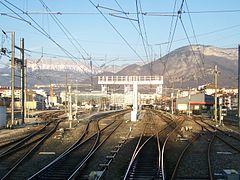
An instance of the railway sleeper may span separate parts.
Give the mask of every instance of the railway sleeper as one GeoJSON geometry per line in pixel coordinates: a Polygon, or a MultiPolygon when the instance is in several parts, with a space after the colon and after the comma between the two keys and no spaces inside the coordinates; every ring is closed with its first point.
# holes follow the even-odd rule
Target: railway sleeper
{"type": "Polygon", "coordinates": [[[122,146],[122,144],[119,144],[114,147],[116,148],[121,148],[122,146]]]}
{"type": "Polygon", "coordinates": [[[110,163],[110,161],[107,163],[102,163],[98,165],[101,167],[109,167],[110,163]]]}
{"type": "Polygon", "coordinates": [[[115,158],[116,154],[112,155],[108,155],[107,154],[106,159],[111,159],[115,158]]]}

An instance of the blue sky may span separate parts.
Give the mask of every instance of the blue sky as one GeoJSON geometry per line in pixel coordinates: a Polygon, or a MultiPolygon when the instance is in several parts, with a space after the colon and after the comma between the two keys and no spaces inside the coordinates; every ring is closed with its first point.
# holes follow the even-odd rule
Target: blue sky
{"type": "MultiPolygon", "coordinates": [[[[84,57],[91,56],[94,64],[100,66],[106,62],[120,64],[139,62],[147,62],[160,56],[160,51],[162,55],[181,46],[189,45],[181,24],[179,20],[178,22],[170,50],[167,45],[162,43],[168,42],[172,16],[161,16],[139,15],[141,30],[143,33],[143,37],[148,43],[148,47],[146,44],[147,55],[146,55],[141,37],[132,24],[139,30],[137,21],[131,21],[126,19],[110,16],[109,13],[114,13],[114,11],[99,8],[114,27],[120,33],[122,37],[117,33],[92,4],[87,0],[74,0],[70,1],[64,0],[44,0],[44,2],[53,14],[59,12],[63,14],[55,14],[55,16],[67,29],[78,42],[73,42],[77,49],[72,45],[64,34],[54,21],[50,15],[38,0],[16,0],[8,1],[2,0],[1,2],[19,14],[21,12],[6,2],[11,3],[30,15],[51,37],[55,41],[75,57],[81,59],[81,53],[84,57]],[[146,28],[146,34],[144,33],[143,22],[146,28]],[[126,39],[126,43],[122,38],[126,39]],[[176,41],[180,39],[184,40],[176,41]]],[[[239,19],[240,11],[235,12],[207,13],[193,13],[200,11],[240,10],[240,4],[239,0],[204,0],[200,1],[192,0],[186,0],[189,9],[191,18],[198,43],[220,47],[237,47],[240,37],[240,24],[239,19]]],[[[9,16],[18,17],[2,4],[0,4],[0,28],[6,31],[16,31],[16,43],[19,44],[20,37],[25,38],[25,48],[33,51],[42,52],[46,53],[66,56],[62,50],[55,44],[32,27],[27,23],[9,16]]],[[[93,4],[117,10],[121,10],[118,3],[124,11],[130,13],[129,18],[137,20],[136,9],[136,1],[130,0],[92,0],[93,4]]],[[[142,0],[137,3],[140,12],[140,3],[141,1],[142,12],[150,14],[152,12],[164,12],[169,13],[173,11],[174,4],[175,0],[142,0]]],[[[193,37],[193,33],[188,13],[183,13],[181,17],[185,28],[189,37],[193,37]]],[[[28,53],[29,58],[39,58],[41,53],[28,53]]],[[[177,0],[175,13],[179,10],[182,0],[177,0]]],[[[34,24],[26,15],[20,14],[20,16],[34,24]]],[[[2,45],[9,47],[9,37],[2,45]]],[[[192,44],[196,43],[195,38],[189,38],[192,44]]],[[[187,11],[186,4],[184,4],[183,11],[187,11]]],[[[44,58],[51,57],[46,54],[44,58]]],[[[116,14],[120,16],[124,16],[124,14],[116,14]]],[[[177,17],[174,17],[173,25],[177,17]]]]}

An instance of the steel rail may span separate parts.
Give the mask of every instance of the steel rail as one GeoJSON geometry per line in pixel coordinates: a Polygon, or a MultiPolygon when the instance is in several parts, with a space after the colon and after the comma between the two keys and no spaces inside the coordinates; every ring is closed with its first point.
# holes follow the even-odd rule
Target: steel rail
{"type": "MultiPolygon", "coordinates": [[[[202,121],[200,121],[207,125],[211,127],[216,133],[219,132],[220,132],[226,136],[226,137],[231,138],[235,140],[240,142],[240,139],[234,136],[232,136],[218,128],[206,122],[202,121]]],[[[236,148],[236,147],[225,140],[217,134],[214,136],[220,140],[233,149],[239,153],[240,153],[240,149],[236,148]]],[[[210,130],[206,128],[209,132],[210,130]]]]}
{"type": "Polygon", "coordinates": [[[212,180],[214,179],[214,176],[212,171],[211,160],[211,150],[213,142],[216,136],[215,135],[217,134],[214,133],[209,143],[208,148],[208,167],[209,175],[209,179],[212,180]]]}
{"type": "Polygon", "coordinates": [[[42,132],[51,122],[48,122],[46,125],[37,131],[29,135],[17,143],[13,146],[9,148],[0,154],[0,157],[5,156],[3,155],[14,149],[17,148],[29,140],[36,135],[42,132]]]}
{"type": "MultiPolygon", "coordinates": [[[[73,151],[86,143],[98,134],[103,131],[114,123],[116,121],[113,121],[106,126],[100,130],[100,132],[98,131],[90,136],[86,140],[82,141],[86,135],[87,133],[87,128],[86,128],[84,133],[83,134],[79,139],[77,142],[76,142],[70,147],[60,155],[54,160],[37,172],[27,179],[33,179],[38,177],[36,176],[38,176],[45,171],[46,171],[51,167],[53,166],[60,161],[65,157],[71,153],[73,151]]],[[[108,117],[105,116],[97,120],[97,121],[101,121],[100,120],[108,117]]],[[[112,114],[109,116],[113,116],[112,114]]],[[[114,115],[116,116],[115,112],[114,115]]]]}
{"type": "Polygon", "coordinates": [[[72,145],[65,151],[61,154],[55,159],[47,165],[45,166],[37,172],[27,179],[30,180],[36,178],[42,173],[44,173],[44,171],[46,171],[60,161],[64,159],[63,158],[70,154],[73,151],[79,147],[85,144],[86,143],[98,134],[98,132],[97,132],[93,134],[89,137],[86,140],[82,141],[86,135],[88,130],[87,127],[84,132],[80,138],[72,145]]]}
{"type": "Polygon", "coordinates": [[[156,134],[157,140],[158,154],[158,176],[162,176],[161,167],[161,161],[162,155],[161,157],[162,152],[161,154],[161,148],[160,139],[158,133],[156,134]]]}
{"type": "Polygon", "coordinates": [[[183,156],[187,153],[185,152],[189,149],[193,142],[195,142],[200,136],[200,134],[196,135],[191,141],[190,140],[183,150],[178,158],[177,162],[174,168],[174,170],[172,174],[170,179],[173,180],[175,179],[177,172],[177,171],[179,167],[180,161],[181,163],[183,156]]]}
{"type": "MultiPolygon", "coordinates": [[[[101,174],[99,175],[101,176],[96,177],[95,180],[100,180],[102,177],[103,179],[103,177],[105,173],[108,168],[109,167],[104,167],[104,169],[103,169],[101,174]]],[[[129,138],[131,133],[132,125],[124,141],[124,144],[129,138]]],[[[114,159],[110,159],[108,162],[108,164],[112,164],[111,163],[113,160],[114,159]]],[[[115,155],[116,157],[117,153],[117,151],[115,155]]]]}
{"type": "Polygon", "coordinates": [[[142,142],[143,136],[147,125],[146,122],[143,130],[138,140],[138,141],[137,145],[136,145],[133,153],[129,164],[124,177],[123,179],[126,180],[130,170],[135,159],[138,153],[142,148],[152,137],[153,136],[151,136],[145,140],[143,144],[140,146],[141,140],[142,142]]]}
{"type": "Polygon", "coordinates": [[[0,156],[0,159],[2,159],[14,153],[30,146],[33,144],[34,144],[41,140],[47,133],[44,134],[36,139],[32,141],[21,146],[17,147],[14,149],[10,150],[4,154],[0,156]]]}
{"type": "MultiPolygon", "coordinates": [[[[164,175],[164,172],[162,172],[163,168],[163,164],[161,160],[162,160],[163,156],[163,154],[161,150],[159,138],[159,135],[165,131],[168,127],[172,127],[172,124],[176,124],[176,122],[172,120],[172,122],[171,122],[165,126],[165,127],[160,130],[154,135],[152,135],[148,138],[140,145],[140,143],[142,139],[142,135],[144,134],[144,130],[143,131],[136,146],[131,159],[125,174],[124,179],[125,180],[127,179],[134,161],[136,160],[136,158],[139,154],[143,148],[152,138],[157,137],[157,148],[159,153],[158,160],[158,171],[157,175],[164,175]]],[[[153,111],[155,114],[157,113],[153,111]]],[[[143,128],[145,129],[146,127],[143,128]]]]}
{"type": "Polygon", "coordinates": [[[162,176],[163,180],[167,179],[166,178],[164,170],[164,158],[165,148],[168,141],[172,134],[178,129],[185,119],[184,119],[180,121],[177,125],[167,136],[163,144],[162,150],[161,153],[162,151],[161,158],[162,156],[161,161],[161,166],[162,176]]]}
{"type": "Polygon", "coordinates": [[[234,139],[240,142],[240,139],[236,137],[231,135],[232,134],[229,134],[222,130],[206,122],[202,120],[200,121],[206,124],[212,128],[220,132],[225,135],[234,139]]]}
{"type": "Polygon", "coordinates": [[[0,149],[2,149],[6,147],[16,143],[22,140],[31,134],[32,133],[25,135],[19,138],[18,138],[7,140],[3,142],[2,143],[1,141],[2,145],[0,145],[0,149]]]}
{"type": "Polygon", "coordinates": [[[32,148],[19,159],[17,160],[11,168],[1,179],[2,180],[3,180],[9,177],[14,170],[22,163],[25,159],[37,149],[40,145],[41,144],[51,135],[55,132],[58,126],[61,121],[62,120],[59,120],[51,131],[50,131],[42,137],[40,139],[32,148]]]}
{"type": "Polygon", "coordinates": [[[142,149],[149,141],[150,140],[155,136],[150,136],[150,137],[146,139],[142,145],[139,147],[137,145],[135,149],[137,149],[135,153],[133,155],[129,164],[126,172],[124,178],[124,180],[126,180],[128,176],[133,163],[135,160],[137,156],[142,149]]]}
{"type": "Polygon", "coordinates": [[[107,135],[104,139],[104,140],[101,141],[100,144],[99,144],[90,151],[87,155],[77,167],[74,171],[68,178],[68,180],[73,179],[75,179],[77,175],[77,174],[82,167],[83,169],[83,167],[87,162],[94,154],[105,142],[116,130],[123,122],[122,120],[111,132],[111,133],[107,135]]]}
{"type": "MultiPolygon", "coordinates": [[[[201,124],[195,120],[193,121],[198,124],[198,125],[202,127],[202,129],[205,129],[212,134],[211,140],[210,141],[208,145],[207,155],[208,167],[208,171],[209,179],[212,180],[214,179],[214,176],[212,171],[211,160],[211,151],[212,145],[216,137],[216,130],[217,129],[213,128],[214,132],[211,131],[206,127],[201,124]]],[[[208,125],[206,122],[205,125],[208,125]]],[[[200,121],[204,123],[202,120],[200,121]]]]}

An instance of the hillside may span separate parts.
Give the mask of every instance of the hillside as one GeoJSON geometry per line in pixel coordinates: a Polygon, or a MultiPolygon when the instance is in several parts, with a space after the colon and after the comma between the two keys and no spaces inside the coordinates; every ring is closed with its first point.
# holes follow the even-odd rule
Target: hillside
{"type": "Polygon", "coordinates": [[[236,82],[237,75],[237,49],[229,48],[219,48],[211,46],[195,45],[192,52],[191,46],[185,46],[177,49],[173,51],[167,55],[151,63],[146,64],[142,66],[131,65],[118,72],[117,75],[163,75],[164,77],[165,84],[170,85],[175,81],[175,86],[180,86],[184,87],[193,86],[204,83],[213,82],[213,76],[211,73],[215,65],[217,65],[220,72],[219,79],[219,85],[223,87],[237,87],[237,80],[236,82]]]}
{"type": "MultiPolygon", "coordinates": [[[[135,64],[116,66],[109,65],[104,64],[99,67],[92,65],[92,73],[94,77],[101,75],[113,75],[114,71],[116,75],[164,75],[164,84],[171,87],[173,81],[177,87],[195,87],[202,84],[213,82],[213,76],[211,73],[214,65],[218,65],[220,73],[218,84],[222,87],[237,87],[237,49],[229,48],[219,48],[211,46],[195,45],[194,44],[193,49],[189,46],[185,46],[172,51],[167,55],[152,62],[141,65],[135,64]]],[[[51,58],[53,59],[29,60],[28,63],[28,83],[29,87],[35,84],[49,84],[50,82],[55,83],[65,83],[65,78],[67,72],[70,83],[73,80],[87,84],[91,84],[91,70],[89,62],[75,62],[65,59],[61,59],[51,58]]],[[[1,77],[2,80],[1,85],[10,85],[10,67],[6,66],[5,68],[0,69],[2,73],[9,75],[1,77]]],[[[97,87],[97,78],[93,78],[94,87],[97,87]]],[[[20,83],[20,80],[16,81],[16,85],[20,83]]]]}

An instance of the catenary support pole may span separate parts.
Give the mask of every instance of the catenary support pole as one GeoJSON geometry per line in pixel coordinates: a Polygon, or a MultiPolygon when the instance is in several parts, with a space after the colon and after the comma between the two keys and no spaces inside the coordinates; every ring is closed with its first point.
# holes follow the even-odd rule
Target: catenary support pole
{"type": "Polygon", "coordinates": [[[71,90],[71,86],[68,86],[69,94],[69,127],[71,130],[72,126],[72,97],[71,90]]]}
{"type": "Polygon", "coordinates": [[[11,61],[11,123],[13,126],[14,122],[14,112],[15,100],[14,102],[15,94],[15,80],[14,82],[15,78],[15,32],[12,32],[12,46],[11,61]]]}
{"type": "Polygon", "coordinates": [[[239,94],[240,90],[240,45],[238,45],[238,115],[239,127],[240,129],[240,92],[239,94]]]}
{"type": "Polygon", "coordinates": [[[65,84],[66,82],[65,87],[66,85],[65,92],[65,113],[67,113],[67,95],[68,87],[67,78],[67,74],[66,72],[65,79],[65,84]]]}
{"type": "Polygon", "coordinates": [[[78,99],[77,92],[78,88],[77,85],[78,87],[77,82],[76,80],[76,86],[75,99],[75,105],[76,103],[75,112],[75,120],[77,120],[77,115],[78,107],[77,103],[78,105],[78,99]]]}
{"type": "Polygon", "coordinates": [[[25,60],[24,65],[24,118],[27,118],[27,60],[25,60]]]}
{"type": "Polygon", "coordinates": [[[214,104],[214,119],[216,122],[217,124],[217,90],[218,86],[217,88],[218,84],[217,86],[218,81],[217,83],[218,79],[217,81],[218,75],[217,65],[215,65],[214,72],[214,77],[215,85],[215,89],[214,104]]]}
{"type": "Polygon", "coordinates": [[[24,60],[24,38],[21,38],[20,41],[20,50],[21,58],[20,56],[21,60],[21,93],[22,97],[21,102],[22,106],[21,109],[22,117],[21,117],[22,119],[21,124],[24,124],[24,120],[25,114],[24,116],[25,110],[25,86],[24,88],[25,82],[24,83],[25,78],[24,77],[25,73],[24,72],[25,68],[24,65],[25,67],[24,63],[25,65],[24,60]]]}

